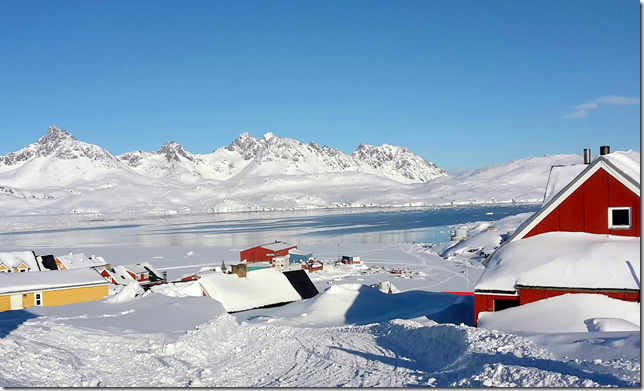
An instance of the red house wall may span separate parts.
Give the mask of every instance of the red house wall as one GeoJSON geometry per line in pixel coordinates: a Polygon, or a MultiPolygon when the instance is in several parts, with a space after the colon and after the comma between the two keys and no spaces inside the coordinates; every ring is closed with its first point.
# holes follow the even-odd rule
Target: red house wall
{"type": "Polygon", "coordinates": [[[475,293],[474,298],[474,325],[476,326],[478,318],[478,314],[481,312],[494,312],[494,300],[519,300],[519,297],[510,295],[484,294],[475,293]]]}
{"type": "Polygon", "coordinates": [[[538,234],[557,231],[582,232],[640,237],[640,197],[634,193],[602,168],[600,168],[577,189],[530,231],[523,238],[531,237],[538,234]],[[632,207],[632,229],[608,229],[608,207],[632,207]]]}
{"type": "Polygon", "coordinates": [[[595,292],[581,291],[572,289],[570,290],[554,290],[532,289],[520,289],[519,291],[520,305],[531,303],[540,300],[558,296],[569,293],[573,294],[578,293],[595,293],[604,295],[616,299],[633,302],[636,302],[640,300],[640,292],[601,292],[603,291],[595,292]]]}
{"type": "Polygon", "coordinates": [[[247,262],[270,262],[274,257],[279,256],[283,256],[288,255],[289,250],[297,247],[294,246],[284,249],[277,251],[273,251],[259,246],[257,247],[251,248],[240,252],[240,261],[247,260],[247,262]]]}

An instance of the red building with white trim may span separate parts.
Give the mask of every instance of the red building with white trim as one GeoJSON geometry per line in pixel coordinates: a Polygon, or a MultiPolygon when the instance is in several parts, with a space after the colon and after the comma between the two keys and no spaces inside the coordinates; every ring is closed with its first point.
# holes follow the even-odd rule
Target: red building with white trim
{"type": "MultiPolygon", "coordinates": [[[[640,237],[640,167],[639,152],[628,151],[602,155],[589,164],[552,168],[542,208],[522,224],[516,231],[497,251],[513,242],[551,232],[579,232],[619,236],[640,237]]],[[[632,286],[601,286],[601,282],[591,286],[568,285],[561,283],[557,286],[521,284],[517,282],[510,290],[507,286],[497,289],[487,284],[483,290],[478,283],[475,289],[475,325],[481,312],[496,311],[568,293],[600,293],[610,297],[630,301],[640,301],[639,282],[636,289],[632,286]]],[[[495,255],[491,254],[486,263],[495,255]]],[[[479,282],[484,279],[485,271],[479,282]]],[[[639,272],[639,261],[637,267],[639,272]]]]}
{"type": "Polygon", "coordinates": [[[289,250],[298,248],[296,247],[298,246],[279,241],[275,241],[275,242],[253,247],[240,252],[240,259],[243,263],[244,260],[249,263],[254,262],[271,262],[275,256],[285,256],[289,255],[289,250]]]}

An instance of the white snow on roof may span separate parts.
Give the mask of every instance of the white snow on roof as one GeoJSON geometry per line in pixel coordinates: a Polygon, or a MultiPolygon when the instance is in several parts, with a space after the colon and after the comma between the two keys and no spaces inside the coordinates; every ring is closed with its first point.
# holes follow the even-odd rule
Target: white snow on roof
{"type": "Polygon", "coordinates": [[[92,269],[82,268],[81,269],[63,270],[56,270],[44,273],[0,273],[0,294],[6,294],[15,292],[34,291],[59,288],[88,285],[109,284],[97,271],[92,269]]]}
{"type": "Polygon", "coordinates": [[[40,270],[33,252],[29,251],[25,251],[21,252],[8,252],[0,253],[0,262],[7,266],[9,268],[16,268],[23,262],[29,267],[30,271],[38,271],[40,270]]]}
{"type": "Polygon", "coordinates": [[[618,151],[605,155],[601,156],[616,167],[618,169],[628,176],[638,184],[640,184],[640,153],[632,150],[628,150],[626,151],[618,151]]]}
{"type": "Polygon", "coordinates": [[[150,271],[155,274],[158,278],[163,278],[163,275],[148,262],[141,262],[136,265],[138,265],[143,268],[144,271],[150,271]],[[144,270],[147,268],[148,270],[144,270]]]}
{"type": "Polygon", "coordinates": [[[257,246],[273,251],[277,251],[285,249],[292,247],[296,247],[295,246],[284,242],[274,242],[276,243],[263,244],[265,245],[257,246]]]}
{"type": "Polygon", "coordinates": [[[572,232],[550,232],[508,243],[498,249],[486,265],[486,269],[475,286],[475,290],[491,290],[514,291],[516,285],[575,288],[632,289],[639,290],[640,268],[640,238],[572,232]]]}
{"type": "Polygon", "coordinates": [[[120,265],[113,268],[114,272],[115,273],[109,273],[117,280],[118,284],[126,285],[131,281],[135,281],[127,271],[128,269],[123,266],[120,265]]]}
{"type": "Polygon", "coordinates": [[[105,260],[101,257],[96,257],[93,259],[86,257],[84,253],[73,254],[57,256],[56,257],[65,267],[66,269],[70,269],[88,267],[92,267],[103,266],[106,264],[105,260]]]}
{"type": "Polygon", "coordinates": [[[203,273],[198,281],[204,291],[212,298],[222,303],[227,312],[246,310],[279,303],[291,302],[301,300],[301,297],[282,273],[274,268],[249,271],[246,277],[239,277],[234,274],[210,273],[203,273]]]}
{"type": "Polygon", "coordinates": [[[289,254],[297,255],[310,256],[312,255],[312,253],[296,249],[296,248],[289,250],[289,254]]]}
{"type": "Polygon", "coordinates": [[[546,189],[543,205],[547,204],[551,200],[577,176],[589,165],[583,164],[571,164],[573,165],[561,166],[552,166],[546,189]]]}

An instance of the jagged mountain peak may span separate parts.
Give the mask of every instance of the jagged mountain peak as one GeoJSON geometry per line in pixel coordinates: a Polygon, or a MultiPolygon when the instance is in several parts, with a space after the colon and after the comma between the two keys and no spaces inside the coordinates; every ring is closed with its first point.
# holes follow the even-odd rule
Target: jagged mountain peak
{"type": "Polygon", "coordinates": [[[47,144],[56,143],[56,144],[68,139],[77,140],[66,130],[62,130],[55,126],[56,125],[51,125],[48,129],[45,135],[38,140],[38,144],[47,144]]]}
{"type": "Polygon", "coordinates": [[[48,129],[45,135],[38,140],[39,150],[39,156],[46,155],[58,149],[65,141],[69,140],[78,141],[66,130],[62,130],[55,126],[56,125],[51,125],[48,129]]]}
{"type": "Polygon", "coordinates": [[[188,152],[187,152],[183,146],[173,141],[168,141],[161,147],[157,150],[156,154],[164,155],[168,162],[175,161],[180,162],[182,157],[190,161],[194,161],[193,156],[188,152]]]}
{"type": "Polygon", "coordinates": [[[127,171],[127,175],[133,174],[127,166],[123,165],[110,153],[97,145],[89,144],[78,140],[67,131],[51,125],[43,137],[36,142],[20,150],[0,157],[0,166],[6,166],[5,171],[12,174],[4,179],[4,185],[31,188],[48,185],[63,186],[74,181],[91,179],[98,175],[119,172],[123,170],[127,171]]]}
{"type": "Polygon", "coordinates": [[[249,160],[253,158],[256,154],[259,147],[259,143],[257,139],[248,132],[242,132],[227,148],[227,150],[233,152],[237,152],[243,156],[245,160],[249,160]]]}
{"type": "Polygon", "coordinates": [[[267,132],[267,133],[263,135],[262,139],[266,140],[267,141],[277,137],[271,132],[267,132]]]}

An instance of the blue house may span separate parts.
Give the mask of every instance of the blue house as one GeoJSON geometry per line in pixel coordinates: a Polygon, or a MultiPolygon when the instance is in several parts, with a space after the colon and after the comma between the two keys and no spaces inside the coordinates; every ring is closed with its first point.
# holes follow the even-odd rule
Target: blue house
{"type": "Polygon", "coordinates": [[[290,251],[289,249],[290,262],[293,263],[300,263],[300,261],[304,261],[304,262],[308,261],[309,258],[312,258],[312,253],[308,253],[300,250],[295,249],[291,249],[290,251]]]}

